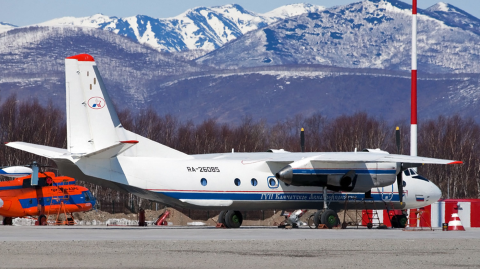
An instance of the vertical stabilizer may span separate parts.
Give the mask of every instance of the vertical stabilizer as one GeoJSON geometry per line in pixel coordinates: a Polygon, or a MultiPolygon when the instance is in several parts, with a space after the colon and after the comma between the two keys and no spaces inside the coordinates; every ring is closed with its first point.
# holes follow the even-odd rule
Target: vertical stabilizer
{"type": "Polygon", "coordinates": [[[66,97],[67,119],[67,149],[70,153],[88,157],[96,156],[96,158],[104,155],[98,155],[99,151],[111,150],[113,146],[117,146],[121,143],[135,144],[135,146],[122,148],[121,153],[126,156],[139,157],[174,158],[186,158],[190,157],[186,154],[153,141],[131,132],[124,129],[119,120],[118,116],[106,90],[102,79],[96,65],[93,57],[87,54],[80,54],[65,59],[66,77],[66,97]]]}
{"type": "Polygon", "coordinates": [[[66,82],[67,134],[67,144],[68,150],[72,153],[88,153],[108,147],[123,140],[123,129],[118,118],[117,114],[107,93],[102,79],[92,56],[85,54],[65,58],[66,82]]]}

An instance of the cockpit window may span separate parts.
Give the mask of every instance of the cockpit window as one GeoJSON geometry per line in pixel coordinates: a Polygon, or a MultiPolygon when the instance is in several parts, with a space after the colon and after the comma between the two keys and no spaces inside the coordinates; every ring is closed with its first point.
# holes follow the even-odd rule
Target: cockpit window
{"type": "Polygon", "coordinates": [[[410,173],[412,176],[418,174],[414,171],[416,170],[410,169],[409,168],[410,173]]]}
{"type": "Polygon", "coordinates": [[[422,176],[417,174],[418,175],[411,177],[413,178],[418,179],[428,182],[430,181],[426,178],[422,176]]]}
{"type": "Polygon", "coordinates": [[[404,171],[404,173],[406,176],[410,176],[410,171],[408,169],[404,171]]]}
{"type": "Polygon", "coordinates": [[[91,200],[90,193],[86,191],[84,192],[83,193],[85,198],[85,202],[89,202],[91,200]]]}

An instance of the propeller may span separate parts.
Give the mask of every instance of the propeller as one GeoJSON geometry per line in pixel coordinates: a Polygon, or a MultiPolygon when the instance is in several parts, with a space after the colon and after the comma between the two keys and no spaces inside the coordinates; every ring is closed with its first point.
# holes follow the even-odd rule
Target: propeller
{"type": "Polygon", "coordinates": [[[305,152],[305,143],[304,132],[304,128],[301,128],[301,132],[300,136],[301,142],[301,152],[305,152]]]}
{"type": "MultiPolygon", "coordinates": [[[[397,179],[397,185],[398,189],[399,197],[400,204],[403,204],[403,173],[404,169],[403,164],[402,162],[400,166],[400,171],[397,175],[396,181],[397,179]]],[[[401,143],[400,136],[400,130],[398,126],[396,128],[396,140],[397,150],[397,154],[400,154],[400,147],[401,143]]]]}

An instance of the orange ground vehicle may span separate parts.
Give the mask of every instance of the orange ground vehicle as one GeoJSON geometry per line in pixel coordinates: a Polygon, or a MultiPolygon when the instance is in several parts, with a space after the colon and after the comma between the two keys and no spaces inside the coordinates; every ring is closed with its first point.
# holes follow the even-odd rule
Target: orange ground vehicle
{"type": "Polygon", "coordinates": [[[38,221],[39,225],[46,225],[47,219],[45,215],[55,214],[67,212],[69,213],[89,211],[96,204],[96,200],[87,188],[81,186],[75,185],[75,179],[68,177],[55,177],[54,173],[48,172],[38,173],[38,186],[31,186],[31,176],[21,177],[10,181],[0,182],[0,215],[4,217],[3,225],[12,225],[12,217],[38,216],[38,221]]]}

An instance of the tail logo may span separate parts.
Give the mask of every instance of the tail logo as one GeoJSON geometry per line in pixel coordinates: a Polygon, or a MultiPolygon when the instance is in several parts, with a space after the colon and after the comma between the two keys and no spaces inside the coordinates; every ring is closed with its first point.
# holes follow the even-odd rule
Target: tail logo
{"type": "Polygon", "coordinates": [[[105,100],[103,98],[99,97],[93,97],[88,100],[88,106],[93,109],[100,109],[104,107],[105,105],[105,100]]]}

